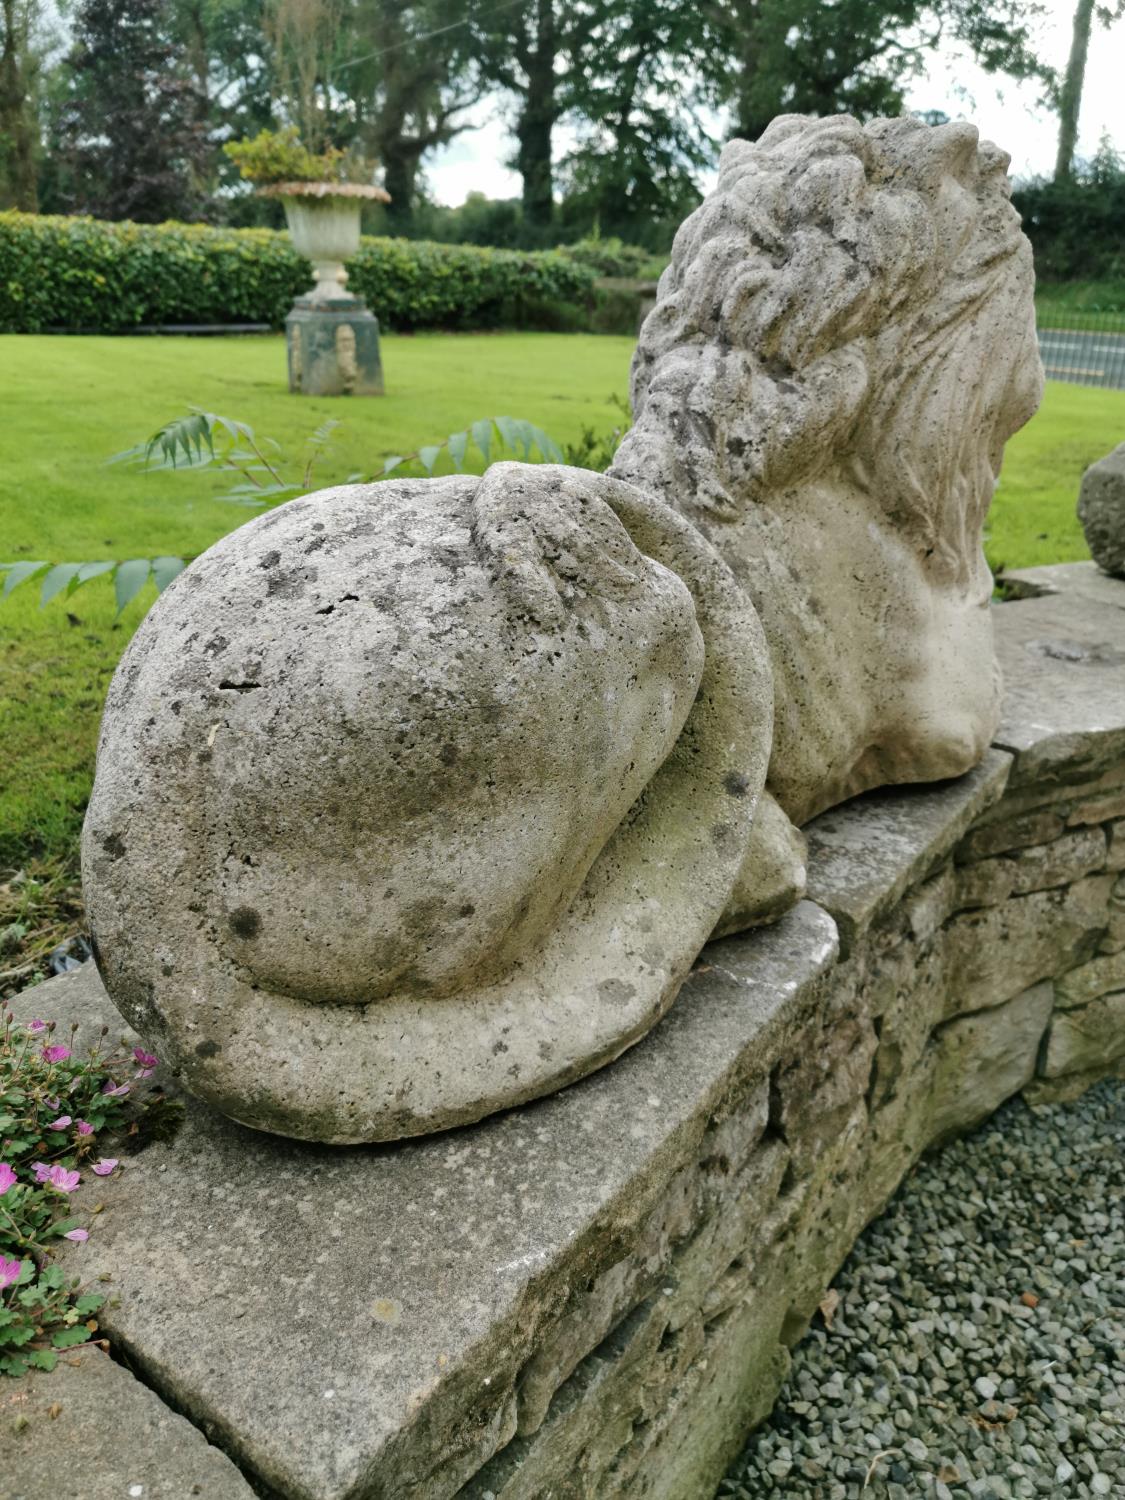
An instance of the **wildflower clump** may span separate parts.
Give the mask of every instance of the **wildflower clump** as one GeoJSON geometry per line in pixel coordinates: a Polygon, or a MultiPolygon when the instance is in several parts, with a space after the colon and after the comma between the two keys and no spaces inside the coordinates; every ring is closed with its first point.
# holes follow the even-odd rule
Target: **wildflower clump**
{"type": "Polygon", "coordinates": [[[127,1126],[134,1082],[150,1077],[158,1059],[141,1048],[107,1047],[105,1027],[96,1044],[82,1055],[75,1051],[76,1022],[65,1041],[59,1039],[54,1021],[34,1020],[18,1026],[10,1012],[4,1014],[0,1043],[0,1374],[21,1375],[30,1368],[52,1370],[60,1351],[89,1341],[98,1326],[94,1316],[104,1298],[83,1288],[80,1278],[67,1278],[52,1257],[60,1239],[78,1243],[88,1240],[93,1217],[73,1214],[70,1198],[88,1173],[103,1179],[113,1176],[120,1159],[102,1154],[100,1141],[127,1126]]]}

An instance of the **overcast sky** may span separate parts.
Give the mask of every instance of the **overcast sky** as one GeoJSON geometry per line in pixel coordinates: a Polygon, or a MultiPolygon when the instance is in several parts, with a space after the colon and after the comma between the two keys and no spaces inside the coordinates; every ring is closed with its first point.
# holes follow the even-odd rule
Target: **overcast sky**
{"type": "MultiPolygon", "coordinates": [[[[985,135],[1011,152],[1013,175],[1049,174],[1053,167],[1057,134],[1057,118],[1040,104],[1036,87],[985,74],[952,46],[937,53],[926,78],[911,86],[907,105],[918,110],[942,110],[953,118],[971,119],[985,135]]],[[[514,145],[502,121],[492,113],[501,105],[492,101],[478,110],[479,128],[464,133],[429,160],[425,174],[437,201],[458,206],[473,189],[494,198],[519,196],[521,179],[506,164],[514,145]]],[[[1095,23],[1086,75],[1080,123],[1079,155],[1093,155],[1103,132],[1125,153],[1125,20],[1107,30],[1095,23]]],[[[1073,0],[1045,0],[1051,18],[1043,26],[1040,56],[1061,69],[1065,64],[1070,45],[1073,0]]],[[[570,139],[565,129],[557,132],[556,150],[564,150],[570,139]]]]}

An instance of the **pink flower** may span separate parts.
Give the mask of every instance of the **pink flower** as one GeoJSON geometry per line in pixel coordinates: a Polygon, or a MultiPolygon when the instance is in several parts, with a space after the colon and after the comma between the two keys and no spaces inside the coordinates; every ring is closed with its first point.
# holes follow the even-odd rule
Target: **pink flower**
{"type": "Polygon", "coordinates": [[[108,1079],[102,1090],[103,1094],[114,1096],[123,1096],[129,1093],[130,1089],[130,1085],[125,1083],[114,1086],[111,1080],[108,1079]]]}
{"type": "Polygon", "coordinates": [[[60,1099],[57,1097],[43,1099],[44,1104],[48,1109],[55,1110],[59,1108],[60,1104],[60,1099]]]}
{"type": "Polygon", "coordinates": [[[94,1127],[86,1121],[79,1119],[76,1123],[76,1129],[78,1134],[84,1136],[88,1136],[94,1133],[94,1127]]]}
{"type": "Polygon", "coordinates": [[[65,1130],[71,1123],[72,1117],[66,1114],[63,1114],[49,1124],[48,1128],[55,1130],[65,1130]]]}
{"type": "Polygon", "coordinates": [[[101,1176],[107,1176],[111,1174],[118,1165],[119,1159],[115,1158],[103,1158],[93,1165],[92,1169],[95,1174],[101,1176]]]}
{"type": "Polygon", "coordinates": [[[35,1179],[37,1183],[44,1183],[48,1181],[49,1173],[50,1170],[46,1164],[40,1161],[30,1163],[35,1175],[35,1179]]]}
{"type": "Polygon", "coordinates": [[[47,1023],[40,1019],[32,1019],[26,1026],[26,1031],[30,1034],[38,1034],[46,1029],[47,1023]]]}
{"type": "Polygon", "coordinates": [[[20,1276],[22,1269],[22,1263],[17,1260],[10,1261],[0,1256],[0,1291],[16,1281],[20,1276]]]}
{"type": "Polygon", "coordinates": [[[133,1048],[133,1057],[142,1068],[151,1070],[157,1066],[158,1060],[156,1056],[145,1051],[141,1047],[133,1048]]]}
{"type": "Polygon", "coordinates": [[[45,1061],[52,1063],[63,1061],[69,1058],[71,1055],[70,1049],[61,1045],[51,1045],[42,1048],[42,1055],[45,1061]]]}
{"type": "Polygon", "coordinates": [[[17,1178],[16,1174],[10,1165],[6,1163],[0,1163],[0,1196],[2,1196],[13,1186],[17,1183],[17,1178]]]}
{"type": "Polygon", "coordinates": [[[80,1173],[75,1170],[70,1171],[57,1164],[50,1167],[45,1180],[51,1186],[62,1192],[67,1193],[72,1191],[78,1186],[81,1179],[80,1173]]]}
{"type": "Polygon", "coordinates": [[[87,1230],[80,1228],[76,1228],[64,1234],[62,1237],[75,1242],[83,1242],[87,1240],[89,1236],[87,1230]]]}

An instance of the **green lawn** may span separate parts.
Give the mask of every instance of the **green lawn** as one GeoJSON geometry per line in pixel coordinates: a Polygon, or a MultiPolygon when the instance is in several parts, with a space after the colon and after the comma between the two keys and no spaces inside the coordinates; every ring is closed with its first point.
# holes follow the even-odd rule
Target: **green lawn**
{"type": "MultiPolygon", "coordinates": [[[[385,456],[412,452],[482,416],[510,415],[531,420],[562,444],[578,442],[587,427],[602,435],[622,419],[612,399],[626,396],[633,340],[624,337],[536,334],[388,337],[383,342],[387,396],[356,401],[295,397],[285,390],[285,349],[281,337],[197,339],[0,336],[0,562],[24,558],[57,561],[196,553],[254,513],[212,499],[231,482],[207,473],[138,473],[103,461],[194,405],[244,421],[298,453],[306,436],[329,416],[342,421],[329,462],[318,474],[324,483],[380,469],[385,456]]],[[[151,583],[116,622],[111,589],[101,579],[39,611],[37,583],[27,584],[0,606],[0,867],[18,864],[30,853],[65,856],[73,849],[90,783],[101,704],[113,667],[155,593],[151,583]]]]}
{"type": "MultiPolygon", "coordinates": [[[[509,415],[530,419],[563,444],[578,442],[586,428],[604,434],[621,419],[612,398],[626,395],[631,339],[542,333],[386,338],[387,397],[379,400],[315,400],[287,395],[283,343],[278,337],[241,339],[2,337],[0,347],[0,562],[34,557],[54,561],[196,553],[247,517],[247,512],[214,499],[228,483],[208,473],[146,474],[104,466],[104,460],[194,404],[243,420],[292,451],[328,416],[343,420],[331,461],[319,474],[324,483],[380,468],[383,458],[441,438],[480,416],[509,415]]],[[[111,589],[101,580],[39,611],[37,585],[25,585],[0,607],[0,868],[34,855],[71,857],[90,781],[100,704],[115,663],[153,595],[151,584],[116,622],[111,589]]],[[[1084,467],[1125,437],[1125,394],[1052,384],[1040,415],[1012,444],[990,523],[989,560],[1012,567],[1087,556],[1073,506],[1084,467]]]]}

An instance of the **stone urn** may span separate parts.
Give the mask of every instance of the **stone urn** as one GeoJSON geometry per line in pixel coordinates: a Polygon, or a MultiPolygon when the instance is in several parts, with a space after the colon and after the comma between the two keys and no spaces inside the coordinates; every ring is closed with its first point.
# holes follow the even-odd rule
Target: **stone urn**
{"type": "Polygon", "coordinates": [[[382,395],[383,387],[377,320],[361,298],[348,291],[345,265],[359,250],[361,210],[364,201],[390,201],[384,189],[370,185],[320,182],[290,182],[271,185],[265,192],[282,199],[294,248],[313,263],[315,282],[312,289],[297,298],[286,321],[290,391],[313,395],[382,395]]]}

